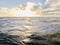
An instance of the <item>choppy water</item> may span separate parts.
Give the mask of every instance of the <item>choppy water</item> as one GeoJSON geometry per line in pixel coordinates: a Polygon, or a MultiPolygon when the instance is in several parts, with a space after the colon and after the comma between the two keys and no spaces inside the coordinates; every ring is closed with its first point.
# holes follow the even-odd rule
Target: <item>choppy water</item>
{"type": "MultiPolygon", "coordinates": [[[[38,32],[39,34],[53,33],[58,31],[59,32],[60,31],[60,17],[51,17],[49,18],[49,17],[41,17],[41,18],[35,17],[36,18],[32,17],[32,18],[0,18],[0,31],[1,31],[5,33],[5,32],[9,32],[9,29],[11,32],[12,30],[14,31],[17,32],[16,34],[19,33],[17,31],[19,31],[19,30],[23,32],[38,32]]],[[[14,33],[15,34],[15,33],[14,33]]]]}

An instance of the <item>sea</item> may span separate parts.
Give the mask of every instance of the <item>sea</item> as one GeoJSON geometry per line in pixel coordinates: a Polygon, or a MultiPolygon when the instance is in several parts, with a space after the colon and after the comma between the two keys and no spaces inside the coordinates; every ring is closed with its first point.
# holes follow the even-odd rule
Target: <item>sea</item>
{"type": "Polygon", "coordinates": [[[5,33],[11,34],[12,35],[16,35],[17,34],[18,36],[19,32],[22,33],[22,32],[25,33],[26,31],[27,35],[29,35],[33,33],[35,33],[40,35],[44,34],[42,35],[47,34],[58,32],[60,32],[60,17],[0,17],[0,32],[5,33]]]}

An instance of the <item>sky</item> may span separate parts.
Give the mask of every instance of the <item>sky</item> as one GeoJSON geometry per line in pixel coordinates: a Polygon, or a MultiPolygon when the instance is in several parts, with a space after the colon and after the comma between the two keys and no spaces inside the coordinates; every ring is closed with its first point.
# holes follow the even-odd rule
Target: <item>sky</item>
{"type": "Polygon", "coordinates": [[[12,7],[16,7],[20,5],[20,4],[24,4],[28,2],[32,2],[36,3],[41,2],[43,4],[44,4],[46,0],[0,0],[0,7],[7,7],[11,8],[12,7]]]}
{"type": "Polygon", "coordinates": [[[0,17],[60,17],[60,0],[0,0],[0,17]]]}

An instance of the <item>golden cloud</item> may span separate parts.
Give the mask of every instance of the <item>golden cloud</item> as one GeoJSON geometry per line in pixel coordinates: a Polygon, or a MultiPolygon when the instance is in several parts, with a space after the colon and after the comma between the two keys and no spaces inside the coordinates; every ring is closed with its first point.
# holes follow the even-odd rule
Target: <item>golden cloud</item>
{"type": "Polygon", "coordinates": [[[13,8],[0,8],[0,17],[45,17],[56,16],[60,14],[60,10],[57,10],[60,4],[60,0],[52,0],[54,1],[50,0],[47,0],[45,4],[43,6],[40,2],[36,4],[36,3],[29,2],[24,5],[20,5],[19,7],[13,8]]]}

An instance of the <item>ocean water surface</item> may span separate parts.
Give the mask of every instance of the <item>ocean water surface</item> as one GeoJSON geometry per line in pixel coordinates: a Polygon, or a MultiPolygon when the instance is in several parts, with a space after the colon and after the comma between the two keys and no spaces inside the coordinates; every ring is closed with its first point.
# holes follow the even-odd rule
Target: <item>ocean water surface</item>
{"type": "Polygon", "coordinates": [[[7,17],[6,18],[0,18],[0,31],[4,33],[9,33],[9,34],[12,34],[13,33],[13,34],[18,34],[18,32],[20,30],[20,32],[28,32],[28,33],[33,33],[35,32],[39,34],[55,33],[55,32],[59,32],[60,31],[60,18],[59,17],[31,17],[31,18],[23,18],[23,17],[18,17],[18,18],[15,18],[13,17],[13,18],[7,18],[7,17]],[[15,32],[14,31],[15,31],[15,32]],[[9,32],[10,32],[10,33],[9,32]],[[13,32],[14,32],[14,33],[13,32]]]}
{"type": "Polygon", "coordinates": [[[59,37],[60,36],[60,18],[59,17],[30,17],[30,18],[23,18],[23,17],[10,17],[10,18],[6,17],[5,18],[2,17],[0,18],[0,45],[53,45],[54,44],[54,45],[60,45],[60,38],[59,37]],[[47,34],[53,34],[52,36],[51,35],[47,35],[47,34]],[[57,33],[57,34],[56,33],[57,33]],[[46,36],[45,36],[46,35],[46,36]]]}

